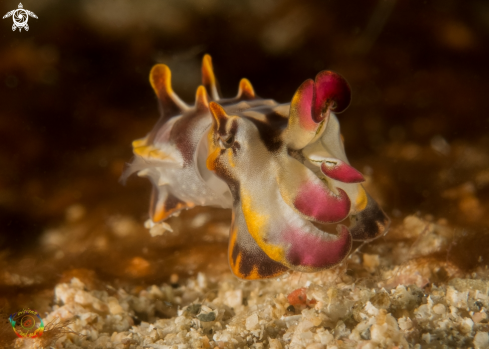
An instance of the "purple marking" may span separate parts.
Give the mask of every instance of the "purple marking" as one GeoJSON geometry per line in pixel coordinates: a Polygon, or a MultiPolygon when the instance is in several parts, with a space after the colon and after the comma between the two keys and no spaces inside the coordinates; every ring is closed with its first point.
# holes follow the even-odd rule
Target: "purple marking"
{"type": "Polygon", "coordinates": [[[333,239],[325,239],[319,236],[305,233],[299,230],[290,230],[285,232],[284,236],[286,241],[291,244],[286,256],[287,261],[293,265],[317,268],[327,268],[335,265],[342,261],[350,251],[352,241],[351,236],[346,226],[340,225],[339,234],[333,239]]]}
{"type": "Polygon", "coordinates": [[[293,204],[295,208],[303,214],[318,221],[326,223],[331,223],[338,222],[346,218],[349,213],[351,203],[346,192],[339,188],[337,188],[340,196],[336,196],[325,187],[326,186],[309,181],[300,186],[299,192],[296,197],[293,204]]]}
{"type": "Polygon", "coordinates": [[[326,161],[321,164],[321,170],[324,174],[333,179],[346,183],[357,183],[365,181],[365,179],[361,173],[357,170],[351,166],[340,160],[334,158],[334,163],[326,161]]]}

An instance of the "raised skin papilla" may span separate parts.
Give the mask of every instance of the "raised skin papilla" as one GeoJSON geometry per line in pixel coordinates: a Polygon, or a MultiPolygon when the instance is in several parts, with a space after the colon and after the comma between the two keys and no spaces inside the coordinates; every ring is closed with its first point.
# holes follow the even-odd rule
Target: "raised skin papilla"
{"type": "Polygon", "coordinates": [[[125,175],[135,172],[153,182],[153,191],[150,207],[150,218],[155,225],[180,211],[197,205],[233,208],[228,257],[231,269],[236,276],[245,279],[259,279],[279,276],[289,269],[307,272],[322,270],[340,263],[350,252],[352,240],[370,240],[387,232],[390,220],[362,187],[363,175],[349,164],[344,149],[336,113],[344,111],[350,102],[350,89],[346,81],[338,74],[328,71],[319,72],[315,80],[307,80],[299,87],[290,104],[279,104],[272,100],[258,97],[248,79],[242,79],[236,97],[223,99],[219,94],[210,56],[204,55],[202,67],[202,85],[197,90],[195,105],[188,106],[176,96],[171,87],[170,70],[166,65],[157,65],[151,71],[150,80],[159,100],[161,117],[151,132],[144,138],[133,142],[135,158],[125,175]],[[336,232],[324,231],[322,227],[337,225],[336,232]],[[349,218],[350,228],[341,223],[349,218]]]}

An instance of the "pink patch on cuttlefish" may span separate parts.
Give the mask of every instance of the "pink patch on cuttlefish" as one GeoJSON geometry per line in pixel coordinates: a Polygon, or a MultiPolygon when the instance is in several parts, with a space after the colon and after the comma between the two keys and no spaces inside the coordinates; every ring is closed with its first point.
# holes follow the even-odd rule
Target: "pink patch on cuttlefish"
{"type": "Polygon", "coordinates": [[[312,109],[314,97],[314,80],[309,79],[302,83],[296,92],[291,103],[291,113],[295,113],[299,121],[301,127],[308,131],[314,130],[318,125],[312,118],[312,109]]]}
{"type": "Polygon", "coordinates": [[[326,110],[332,110],[336,113],[340,113],[346,109],[350,103],[351,97],[351,91],[349,86],[345,79],[336,73],[329,71],[322,71],[315,77],[315,102],[313,116],[314,119],[319,120],[326,110]]]}
{"type": "Polygon", "coordinates": [[[285,232],[284,236],[286,241],[291,244],[286,256],[286,258],[292,265],[316,268],[326,268],[334,266],[343,260],[350,251],[352,242],[351,236],[347,228],[342,225],[338,225],[338,235],[333,238],[329,234],[328,239],[319,236],[305,233],[298,230],[290,230],[285,232]]]}
{"type": "Polygon", "coordinates": [[[320,184],[316,184],[309,181],[300,186],[299,191],[293,203],[294,207],[300,212],[306,216],[310,217],[320,222],[327,223],[331,223],[338,222],[346,218],[349,213],[351,203],[346,192],[339,188],[337,188],[339,195],[335,195],[324,186],[320,184]]]}
{"type": "Polygon", "coordinates": [[[365,179],[361,173],[357,170],[351,166],[340,160],[336,159],[330,161],[324,161],[321,165],[321,170],[324,174],[333,179],[346,183],[357,183],[365,181],[365,179]]]}

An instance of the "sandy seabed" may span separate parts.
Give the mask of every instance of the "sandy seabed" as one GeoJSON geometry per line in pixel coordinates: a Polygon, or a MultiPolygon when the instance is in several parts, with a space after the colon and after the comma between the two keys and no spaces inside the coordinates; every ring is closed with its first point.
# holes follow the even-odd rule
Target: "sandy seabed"
{"type": "MultiPolygon", "coordinates": [[[[177,274],[173,274],[168,283],[130,289],[126,287],[117,288],[91,280],[93,274],[81,274],[55,286],[54,291],[55,302],[43,318],[48,325],[44,336],[37,339],[14,339],[11,345],[16,348],[38,348],[51,346],[55,348],[152,348],[161,349],[180,348],[318,348],[485,348],[489,347],[489,320],[486,313],[489,306],[489,284],[487,267],[467,275],[446,259],[433,257],[437,251],[448,251],[452,230],[443,219],[435,222],[416,216],[408,216],[367,253],[357,250],[341,265],[334,269],[312,274],[291,273],[274,280],[254,281],[241,281],[227,272],[209,276],[201,271],[192,277],[180,280],[177,274]],[[415,242],[406,244],[406,237],[415,242]]],[[[143,271],[146,265],[133,262],[132,272],[143,271]]],[[[202,215],[197,215],[193,221],[202,221],[202,215]]]]}

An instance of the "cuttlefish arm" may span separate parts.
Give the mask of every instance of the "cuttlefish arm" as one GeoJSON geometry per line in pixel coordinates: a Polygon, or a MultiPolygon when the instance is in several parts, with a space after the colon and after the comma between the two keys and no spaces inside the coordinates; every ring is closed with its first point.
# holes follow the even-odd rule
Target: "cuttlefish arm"
{"type": "Polygon", "coordinates": [[[272,259],[259,247],[257,243],[250,234],[240,205],[234,207],[230,235],[228,253],[228,258],[231,269],[234,274],[241,279],[252,280],[277,277],[289,270],[286,266],[272,259]]]}
{"type": "Polygon", "coordinates": [[[283,136],[284,141],[288,148],[293,149],[301,149],[320,138],[326,127],[329,121],[331,112],[340,113],[344,111],[349,105],[351,98],[351,93],[350,88],[345,79],[338,74],[331,71],[322,71],[316,76],[315,80],[309,79],[302,83],[294,95],[291,102],[289,112],[289,122],[283,136]]]}
{"type": "Polygon", "coordinates": [[[238,237],[236,240],[239,244],[239,235],[248,233],[260,249],[271,259],[286,267],[297,271],[308,272],[317,271],[332,267],[341,262],[348,254],[351,248],[352,239],[347,227],[338,224],[337,235],[328,233],[319,229],[294,209],[284,202],[277,187],[270,186],[266,189],[258,188],[241,189],[239,201],[236,202],[240,209],[235,209],[236,222],[243,222],[247,224],[237,224],[233,226],[238,237]],[[268,200],[261,200],[267,195],[268,200]]]}
{"type": "Polygon", "coordinates": [[[277,181],[281,196],[285,202],[306,219],[326,224],[339,222],[345,219],[349,215],[351,204],[350,199],[345,191],[340,188],[330,188],[327,183],[319,178],[309,169],[293,158],[287,156],[282,163],[282,167],[277,176],[277,181]]]}

